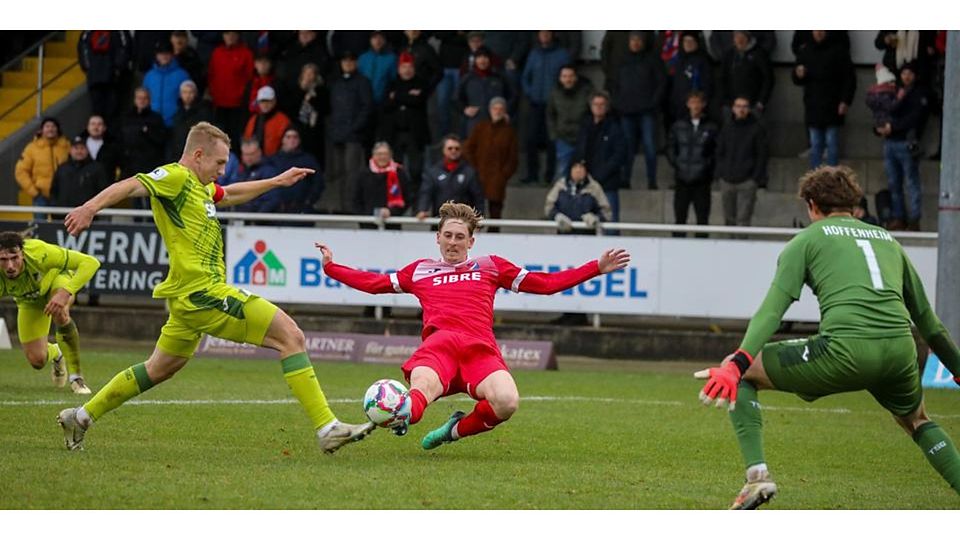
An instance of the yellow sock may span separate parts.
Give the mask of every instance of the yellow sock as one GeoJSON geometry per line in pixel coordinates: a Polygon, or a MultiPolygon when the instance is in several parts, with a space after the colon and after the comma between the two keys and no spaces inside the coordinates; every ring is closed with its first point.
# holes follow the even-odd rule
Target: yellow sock
{"type": "Polygon", "coordinates": [[[305,352],[295,354],[281,360],[282,367],[285,379],[293,394],[299,401],[312,422],[316,430],[336,419],[335,415],[330,408],[317,380],[314,369],[305,352]]]}
{"type": "Polygon", "coordinates": [[[91,399],[83,407],[94,421],[108,412],[118,407],[128,400],[151,388],[153,384],[147,375],[145,365],[141,363],[133,366],[119,373],[91,399]]]}
{"type": "Polygon", "coordinates": [[[47,352],[47,359],[46,363],[49,363],[56,359],[60,354],[60,349],[57,344],[48,343],[47,352]]]}
{"type": "Polygon", "coordinates": [[[79,353],[79,334],[76,325],[72,319],[66,326],[61,327],[57,327],[55,334],[56,340],[63,354],[70,375],[81,375],[79,353]]]}

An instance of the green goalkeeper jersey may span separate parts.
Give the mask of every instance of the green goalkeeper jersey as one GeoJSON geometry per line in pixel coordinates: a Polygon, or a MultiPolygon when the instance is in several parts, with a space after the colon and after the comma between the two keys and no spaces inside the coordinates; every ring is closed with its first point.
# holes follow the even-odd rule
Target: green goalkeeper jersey
{"type": "Polygon", "coordinates": [[[147,189],[151,196],[152,213],[169,255],[169,270],[166,279],[153,290],[153,298],[181,297],[225,281],[224,248],[220,223],[216,216],[215,195],[218,191],[215,184],[203,185],[191,170],[176,162],[158,168],[151,172],[136,175],[137,180],[147,189]]]}
{"type": "Polygon", "coordinates": [[[61,273],[70,272],[70,279],[64,288],[74,295],[94,276],[100,266],[100,262],[92,256],[55,245],[36,239],[26,239],[23,246],[24,268],[18,278],[10,279],[0,271],[0,297],[13,296],[17,304],[41,302],[46,303],[45,297],[55,277],[61,273]]]}

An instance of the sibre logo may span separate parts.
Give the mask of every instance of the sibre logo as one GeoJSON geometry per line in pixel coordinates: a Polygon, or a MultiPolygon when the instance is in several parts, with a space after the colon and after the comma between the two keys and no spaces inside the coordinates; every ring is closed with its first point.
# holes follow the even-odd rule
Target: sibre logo
{"type": "Polygon", "coordinates": [[[268,250],[266,244],[262,239],[255,242],[254,247],[247,252],[234,267],[233,280],[236,285],[284,286],[286,282],[286,269],[272,250],[268,250]]]}
{"type": "Polygon", "coordinates": [[[481,281],[481,272],[477,271],[472,272],[467,272],[455,274],[450,274],[434,277],[432,281],[433,286],[443,285],[449,283],[454,283],[464,281],[481,281]]]}

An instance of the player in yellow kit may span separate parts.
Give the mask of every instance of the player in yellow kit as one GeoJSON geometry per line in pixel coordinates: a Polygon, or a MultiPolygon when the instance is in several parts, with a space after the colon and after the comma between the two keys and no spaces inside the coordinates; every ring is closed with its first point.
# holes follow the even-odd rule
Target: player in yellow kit
{"type": "Polygon", "coordinates": [[[97,420],[129,399],[172,377],[192,357],[203,333],[239,342],[272,348],[279,352],[285,379],[312,422],[321,449],[329,453],[348,443],[361,439],[374,428],[373,424],[352,425],[339,422],[326,401],[306,352],[304,335],[293,319],[269,301],[227,284],[221,228],[215,208],[245,203],[272,189],[293,185],[314,170],[293,167],[273,178],[244,182],[222,187],[213,182],[224,173],[229,151],[230,137],[211,124],[202,121],[189,130],[181,160],[116,183],[68,215],[65,224],[69,233],[75,235],[86,229],[97,212],[126,198],[150,196],[154,219],[170,256],[170,267],[166,279],[154,289],[153,297],[166,299],[170,314],[150,358],[119,373],[89,401],[81,407],[64,409],[58,416],[68,450],[80,449],[87,429],[97,420]]]}
{"type": "Polygon", "coordinates": [[[17,326],[20,343],[28,362],[36,369],[41,369],[50,361],[52,381],[57,388],[65,386],[69,377],[72,390],[79,394],[89,394],[90,390],[86,385],[80,369],[79,356],[79,335],[75,324],[70,317],[69,308],[74,302],[76,293],[92,278],[100,266],[100,262],[91,256],[34,239],[25,240],[19,232],[0,232],[0,297],[13,296],[18,308],[17,326]],[[47,341],[52,320],[56,325],[56,345],[47,341]]]}

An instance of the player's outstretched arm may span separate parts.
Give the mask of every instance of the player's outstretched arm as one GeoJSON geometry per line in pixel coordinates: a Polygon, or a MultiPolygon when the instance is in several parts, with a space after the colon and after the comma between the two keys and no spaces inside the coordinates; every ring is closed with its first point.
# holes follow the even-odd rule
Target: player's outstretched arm
{"type": "Polygon", "coordinates": [[[334,263],[332,250],[326,245],[315,241],[315,247],[321,251],[323,270],[326,275],[352,288],[371,294],[396,293],[405,292],[399,288],[399,282],[393,279],[388,275],[354,269],[344,265],[334,263]]]}
{"type": "MultiPolygon", "coordinates": [[[[599,275],[608,273],[625,268],[630,263],[630,255],[625,249],[611,249],[603,252],[599,259],[590,261],[579,267],[551,273],[519,271],[509,287],[504,283],[505,287],[516,291],[548,295],[561,292],[599,275]]],[[[508,276],[513,274],[506,272],[508,276]]]]}
{"type": "Polygon", "coordinates": [[[292,167],[278,175],[267,179],[235,183],[223,186],[224,196],[215,205],[219,207],[239,205],[254,199],[266,192],[276,188],[292,186],[307,176],[315,173],[315,169],[292,167]]]}
{"type": "Polygon", "coordinates": [[[960,386],[960,349],[930,305],[922,283],[911,262],[904,253],[904,266],[903,295],[904,303],[921,336],[942,363],[954,376],[954,381],[960,386]]]}
{"type": "Polygon", "coordinates": [[[108,187],[82,205],[76,208],[67,215],[64,221],[65,226],[69,234],[76,236],[81,232],[89,227],[96,214],[103,209],[110,207],[128,198],[139,197],[145,197],[150,195],[146,188],[133,176],[108,187]]]}

